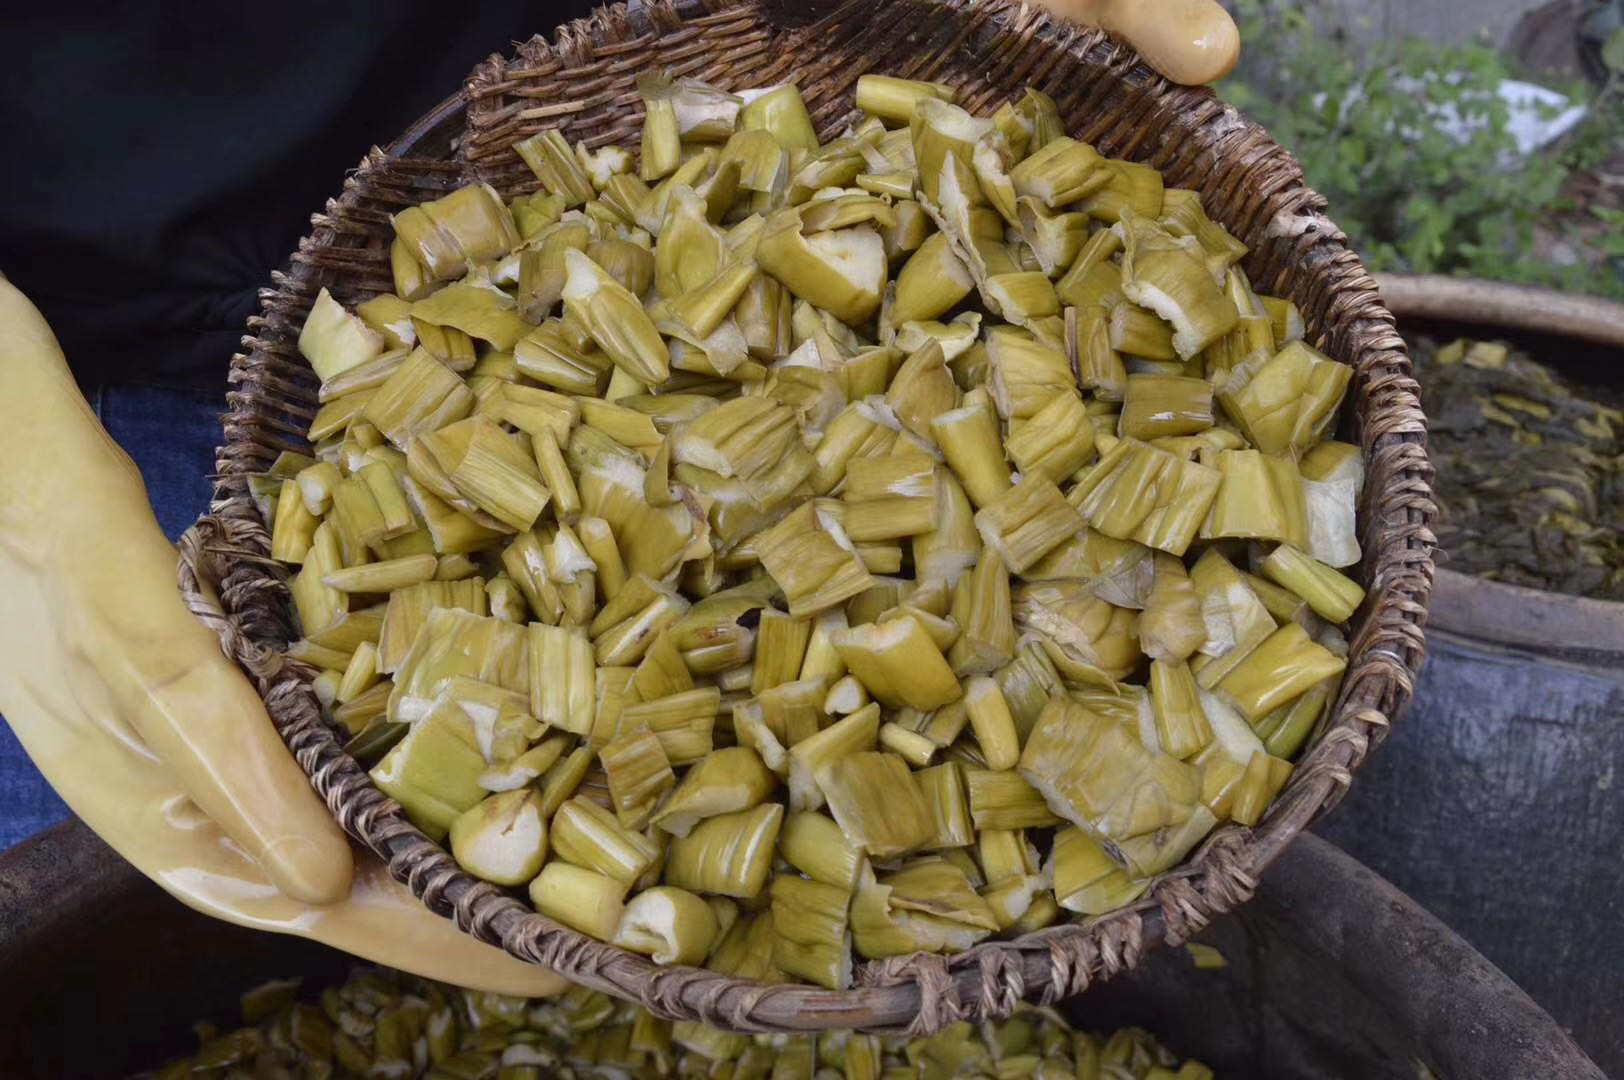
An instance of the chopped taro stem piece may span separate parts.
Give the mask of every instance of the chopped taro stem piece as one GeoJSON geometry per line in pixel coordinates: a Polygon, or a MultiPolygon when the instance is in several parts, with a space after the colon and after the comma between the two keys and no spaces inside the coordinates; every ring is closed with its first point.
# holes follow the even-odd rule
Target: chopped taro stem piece
{"type": "Polygon", "coordinates": [[[1052,480],[1039,476],[1027,477],[976,513],[975,523],[986,545],[1000,556],[1011,572],[1019,575],[1056,546],[1080,531],[1083,522],[1052,480]]]}
{"type": "Polygon", "coordinates": [[[924,625],[915,618],[901,618],[889,622],[862,625],[834,631],[831,640],[845,664],[883,705],[897,709],[905,705],[924,710],[935,708],[957,699],[962,693],[962,689],[938,646],[931,639],[924,625]]]}
{"type": "Polygon", "coordinates": [[[843,989],[850,984],[852,971],[851,940],[847,919],[851,891],[827,883],[790,876],[774,878],[771,889],[771,915],[774,927],[773,962],[779,969],[830,989],[843,989]]]}
{"type": "Polygon", "coordinates": [[[596,871],[631,885],[652,865],[659,852],[654,844],[642,835],[623,826],[613,812],[581,795],[564,802],[553,815],[550,825],[550,846],[555,857],[579,866],[596,871]]]}
{"type": "Polygon", "coordinates": [[[665,875],[673,884],[696,891],[748,899],[759,896],[766,885],[785,808],[778,803],[767,803],[749,810],[720,815],[704,820],[685,837],[674,838],[667,849],[665,875]]]}
{"type": "Polygon", "coordinates": [[[625,907],[626,884],[616,878],[561,861],[552,861],[543,866],[540,873],[530,882],[528,890],[531,901],[538,912],[591,937],[604,941],[611,941],[619,927],[625,907]]]}
{"type": "Polygon", "coordinates": [[[923,847],[935,833],[928,805],[902,757],[890,753],[869,751],[850,754],[829,764],[818,778],[834,818],[848,837],[871,857],[895,856],[923,847]]]}
{"type": "Polygon", "coordinates": [[[1339,572],[1288,544],[1281,544],[1261,563],[1260,568],[1265,577],[1303,598],[1318,615],[1333,623],[1345,623],[1364,600],[1364,590],[1355,582],[1339,572]]]}
{"type": "Polygon", "coordinates": [[[633,951],[647,954],[659,965],[700,963],[709,952],[720,932],[717,917],[709,904],[701,897],[691,892],[667,886],[656,886],[635,894],[626,902],[612,942],[633,951]]]}
{"type": "Polygon", "coordinates": [[[1180,557],[1196,537],[1218,492],[1224,476],[1219,471],[1180,457],[1125,436],[1109,448],[1067,496],[1088,526],[1117,539],[1132,540],[1180,557]]]}

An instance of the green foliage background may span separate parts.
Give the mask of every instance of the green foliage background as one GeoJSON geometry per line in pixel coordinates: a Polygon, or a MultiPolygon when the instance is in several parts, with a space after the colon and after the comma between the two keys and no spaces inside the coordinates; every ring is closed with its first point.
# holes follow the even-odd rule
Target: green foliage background
{"type": "Polygon", "coordinates": [[[1624,30],[1606,45],[1611,78],[1600,90],[1580,86],[1554,87],[1592,105],[1585,123],[1555,146],[1519,161],[1508,125],[1508,106],[1492,91],[1502,79],[1516,77],[1497,51],[1481,44],[1439,45],[1422,39],[1365,42],[1337,27],[1323,0],[1233,0],[1245,47],[1240,67],[1217,90],[1255,118],[1300,159],[1310,184],[1328,198],[1332,215],[1374,269],[1477,276],[1624,297],[1624,212],[1582,206],[1569,194],[1575,173],[1593,168],[1624,145],[1624,30]],[[1476,133],[1464,142],[1439,132],[1437,108],[1450,105],[1476,133]],[[1565,248],[1580,257],[1569,266],[1535,255],[1536,229],[1545,234],[1540,249],[1565,248]]]}

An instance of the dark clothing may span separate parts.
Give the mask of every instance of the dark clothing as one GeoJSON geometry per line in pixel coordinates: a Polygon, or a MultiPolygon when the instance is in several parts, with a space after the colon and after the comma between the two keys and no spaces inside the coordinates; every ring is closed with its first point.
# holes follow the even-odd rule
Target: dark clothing
{"type": "MultiPolygon", "coordinates": [[[[223,403],[214,391],[137,385],[103,386],[91,393],[90,402],[107,431],[125,449],[140,470],[153,510],[166,536],[174,540],[208,508],[215,447],[222,437],[219,418],[223,403]]],[[[5,721],[0,717],[0,851],[69,816],[69,810],[32,765],[5,721]]]]}
{"type": "Polygon", "coordinates": [[[20,6],[0,36],[0,267],[51,322],[83,387],[130,380],[182,383],[218,391],[260,288],[308,229],[309,220],[371,146],[385,143],[457,88],[477,62],[590,9],[586,0],[356,3],[285,0],[267,5],[116,3],[81,12],[54,2],[20,6]]]}
{"type": "MultiPolygon", "coordinates": [[[[51,2],[10,11],[0,48],[0,269],[42,310],[106,428],[136,460],[165,534],[175,538],[206,508],[227,369],[261,289],[308,229],[309,220],[371,146],[384,144],[454,91],[480,60],[591,9],[587,0],[484,0],[466,4],[395,0],[369,4],[287,0],[267,5],[110,4],[82,12],[51,2]]],[[[0,851],[68,814],[0,721],[0,851]]]]}

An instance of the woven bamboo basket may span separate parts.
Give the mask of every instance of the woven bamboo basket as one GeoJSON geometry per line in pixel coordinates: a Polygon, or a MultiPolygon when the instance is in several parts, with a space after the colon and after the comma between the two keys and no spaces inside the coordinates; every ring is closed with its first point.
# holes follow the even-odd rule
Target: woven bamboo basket
{"type": "Polygon", "coordinates": [[[847,3],[813,21],[782,18],[753,0],[655,0],[607,8],[480,65],[463,88],[390,148],[369,152],[267,291],[232,366],[215,504],[182,543],[181,585],[194,612],[220,634],[225,650],[255,679],[280,733],[344,829],[377,854],[424,903],[480,939],[587,986],[643,1003],[661,1015],[742,1031],[933,1030],[958,1020],[1009,1013],[1021,999],[1054,1002],[1137,964],[1147,948],[1184,941],[1216,915],[1248,900],[1262,870],[1300,830],[1338,801],[1357,768],[1408,702],[1423,655],[1423,629],[1433,574],[1432,501],[1423,416],[1405,350],[1370,278],[1289,155],[1210,91],[1169,85],[1120,43],[1005,0],[869,0],[847,3]],[[822,137],[830,138],[854,118],[854,81],[868,71],[947,82],[971,111],[988,113],[1032,84],[1054,97],[1071,133],[1107,153],[1152,164],[1174,185],[1197,189],[1208,212],[1252,248],[1244,267],[1261,291],[1292,298],[1304,313],[1310,342],[1356,370],[1342,435],[1362,444],[1369,467],[1360,525],[1368,600],[1355,621],[1348,672],[1331,720],[1263,821],[1255,828],[1224,827],[1131,907],[1097,919],[1060,925],[949,957],[920,955],[861,965],[853,990],[759,984],[694,968],[664,967],[559,926],[508,893],[468,875],[375,787],[323,721],[306,669],[283,661],[280,650],[294,634],[284,572],[269,560],[268,530],[248,495],[247,480],[282,451],[307,449],[302,434],[315,411],[317,383],[294,344],[310,303],[323,285],[345,303],[391,290],[389,214],[476,178],[489,181],[508,198],[536,184],[509,146],[544,126],[559,126],[571,141],[636,146],[642,117],[634,78],[654,68],[700,78],[729,89],[796,81],[822,137]]]}

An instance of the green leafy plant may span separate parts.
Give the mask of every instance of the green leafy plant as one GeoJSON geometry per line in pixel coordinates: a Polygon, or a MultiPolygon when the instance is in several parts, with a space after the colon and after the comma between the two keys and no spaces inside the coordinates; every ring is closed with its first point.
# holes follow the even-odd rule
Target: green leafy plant
{"type": "Polygon", "coordinates": [[[1602,251],[1612,260],[1624,260],[1624,210],[1604,208],[1593,208],[1592,213],[1602,224],[1604,231],[1600,242],[1602,251]]]}
{"type": "Polygon", "coordinates": [[[1441,45],[1414,38],[1397,41],[1364,40],[1337,25],[1324,0],[1236,0],[1234,6],[1248,48],[1235,75],[1221,87],[1222,94],[1263,123],[1301,161],[1309,183],[1328,198],[1333,216],[1373,268],[1422,273],[1456,273],[1624,296],[1624,282],[1617,272],[1596,272],[1615,254],[1616,222],[1583,208],[1570,194],[1575,170],[1594,166],[1619,145],[1621,117],[1618,70],[1594,98],[1587,123],[1556,147],[1522,158],[1510,128],[1510,109],[1495,89],[1513,74],[1497,52],[1480,44],[1441,45]]]}

